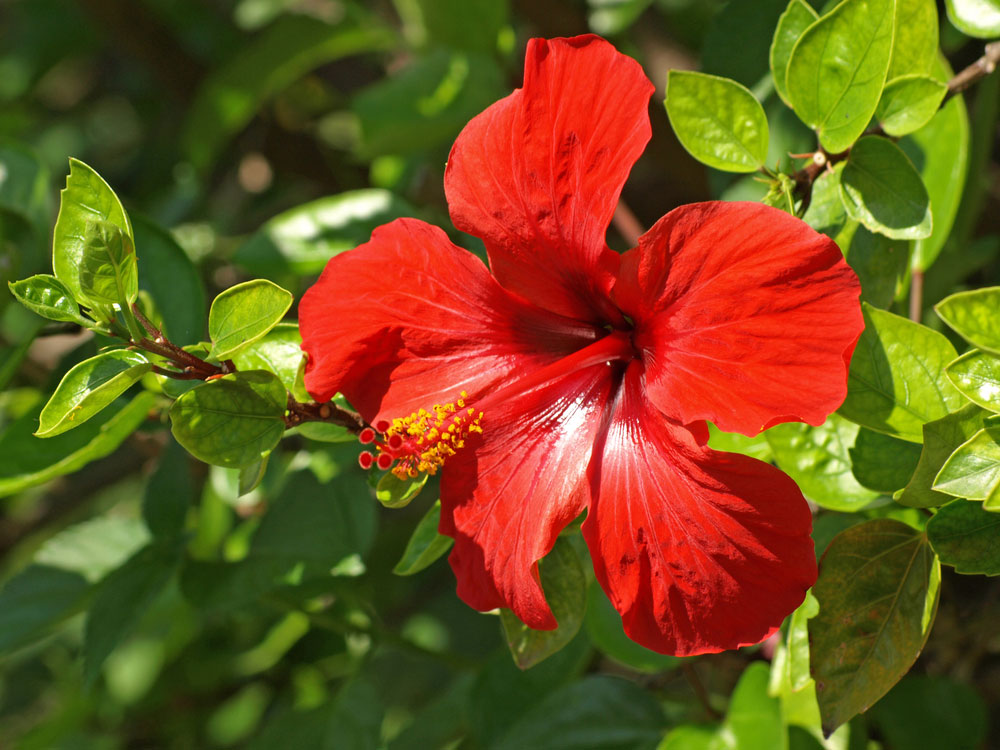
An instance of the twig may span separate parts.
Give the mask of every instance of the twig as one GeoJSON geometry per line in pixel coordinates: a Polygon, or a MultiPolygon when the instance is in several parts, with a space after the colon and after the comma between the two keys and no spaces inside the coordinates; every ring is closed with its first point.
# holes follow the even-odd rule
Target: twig
{"type": "Polygon", "coordinates": [[[994,72],[1000,60],[1000,42],[991,42],[985,46],[984,55],[951,78],[947,84],[948,90],[943,100],[942,105],[953,96],[969,87],[994,72]]]}
{"type": "Polygon", "coordinates": [[[681,668],[686,678],[693,690],[697,698],[708,715],[713,719],[717,720],[722,718],[722,714],[711,705],[710,698],[693,665],[688,659],[681,662],[681,668]]]}
{"type": "Polygon", "coordinates": [[[629,245],[631,247],[636,247],[641,236],[645,233],[645,229],[634,213],[626,203],[620,199],[612,218],[612,223],[629,245]]]}
{"type": "Polygon", "coordinates": [[[923,290],[924,272],[918,269],[914,269],[911,274],[911,279],[909,301],[909,319],[919,323],[922,318],[923,290]]]}

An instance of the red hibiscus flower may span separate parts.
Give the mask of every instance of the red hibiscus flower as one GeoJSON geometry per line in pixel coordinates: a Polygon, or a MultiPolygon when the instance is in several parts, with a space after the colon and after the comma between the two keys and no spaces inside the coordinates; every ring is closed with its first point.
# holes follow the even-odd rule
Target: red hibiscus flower
{"type": "Polygon", "coordinates": [[[370,242],[332,259],[300,305],[307,388],[321,402],[341,391],[379,432],[379,455],[364,460],[405,476],[442,465],[440,531],[456,540],[450,556],[461,598],[479,611],[507,606],[532,628],[557,626],[540,586],[537,565],[565,526],[586,510],[583,530],[599,582],[623,618],[629,637],[658,652],[681,655],[715,652],[761,641],[800,603],[816,575],[809,508],[794,482],[770,464],[708,448],[706,419],[725,430],[752,435],[784,421],[820,424],[845,398],[847,363],[863,327],[858,301],[859,283],[833,242],[780,210],[752,203],[703,203],[676,208],[661,219],[623,256],[609,249],[604,238],[623,183],[650,136],[647,108],[653,88],[638,64],[596,36],[530,42],[523,87],[474,118],[460,134],[449,157],[444,186],[455,226],[484,240],[491,267],[450,242],[441,229],[406,218],[376,229],[370,242]]]}

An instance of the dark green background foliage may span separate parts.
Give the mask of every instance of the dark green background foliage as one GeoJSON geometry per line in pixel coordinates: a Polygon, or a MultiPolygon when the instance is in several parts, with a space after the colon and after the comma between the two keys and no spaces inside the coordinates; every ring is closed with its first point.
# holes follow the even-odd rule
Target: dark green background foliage
{"type": "MultiPolygon", "coordinates": [[[[416,0],[8,0],[0,8],[0,275],[13,294],[0,296],[0,748],[111,750],[119,748],[513,749],[946,750],[1000,746],[1000,448],[1000,209],[995,183],[1000,77],[989,77],[941,106],[950,76],[983,55],[983,41],[1000,36],[1000,2],[899,0],[416,0]],[[658,89],[650,107],[653,135],[622,196],[644,227],[678,204],[710,199],[762,200],[795,213],[837,241],[862,281],[866,328],[852,364],[847,402],[823,425],[782,424],[753,439],[713,432],[712,446],[773,462],[796,480],[813,506],[821,579],[777,634],[762,646],[684,660],[653,653],[630,641],[594,576],[575,524],[540,565],[541,580],[561,626],[549,634],[529,630],[507,611],[482,616],[458,601],[444,556],[451,541],[437,534],[437,481],[404,482],[360,471],[354,437],[341,426],[311,422],[286,430],[288,396],[305,403],[295,304],[331,256],[365,242],[375,226],[413,215],[447,228],[456,242],[481,253],[479,241],[451,230],[441,181],[448,149],[467,120],[519,84],[527,39],[601,33],[641,62],[658,89]],[[231,360],[238,371],[203,382],[163,378],[163,350],[127,351],[112,336],[144,337],[142,319],[115,307],[132,302],[170,341],[206,360],[203,380],[231,360]],[[830,164],[803,179],[803,159],[821,146],[830,164]]],[[[607,238],[620,251],[632,242],[629,222],[616,222],[607,238]]]]}

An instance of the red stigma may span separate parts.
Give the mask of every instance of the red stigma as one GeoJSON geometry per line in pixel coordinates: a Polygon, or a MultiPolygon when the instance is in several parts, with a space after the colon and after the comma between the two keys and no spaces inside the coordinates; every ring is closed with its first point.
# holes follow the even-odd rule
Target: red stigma
{"type": "Polygon", "coordinates": [[[359,464],[363,470],[367,470],[371,468],[375,460],[374,455],[366,450],[359,455],[358,460],[359,464]]]}
{"type": "Polygon", "coordinates": [[[385,470],[389,469],[395,459],[390,455],[386,453],[380,453],[377,459],[377,465],[380,470],[385,470]]]}
{"type": "Polygon", "coordinates": [[[376,437],[376,431],[370,427],[365,427],[361,432],[358,439],[361,444],[369,444],[373,443],[376,437]]]}

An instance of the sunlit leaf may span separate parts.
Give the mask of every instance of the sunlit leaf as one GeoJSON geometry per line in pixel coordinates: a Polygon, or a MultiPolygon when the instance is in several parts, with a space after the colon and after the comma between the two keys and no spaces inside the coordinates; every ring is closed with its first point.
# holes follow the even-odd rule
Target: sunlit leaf
{"type": "Polygon", "coordinates": [[[936,312],[951,328],[973,345],[996,354],[1000,354],[1000,293],[1000,287],[988,287],[950,295],[935,306],[936,312]]]}
{"type": "Polygon", "coordinates": [[[396,575],[412,575],[425,569],[448,551],[453,543],[451,538],[438,533],[441,505],[439,499],[431,507],[416,526],[399,561],[392,570],[396,575]]]}
{"type": "Polygon", "coordinates": [[[982,429],[957,448],[944,464],[935,479],[933,489],[955,497],[985,501],[984,507],[1000,509],[1000,436],[1000,427],[982,429]]]}
{"type": "Polygon", "coordinates": [[[9,288],[20,303],[37,314],[49,320],[71,322],[86,326],[88,322],[81,313],[71,291],[53,275],[37,275],[29,278],[9,283],[9,288]]]}
{"type": "Polygon", "coordinates": [[[804,0],[790,0],[775,29],[769,54],[770,67],[775,88],[782,100],[789,104],[787,89],[787,69],[792,50],[804,31],[819,18],[818,13],[804,0]]]}
{"type": "Polygon", "coordinates": [[[257,279],[232,286],[217,296],[211,305],[208,323],[209,335],[213,343],[212,355],[220,360],[228,358],[241,348],[261,338],[279,323],[293,303],[293,295],[270,281],[257,279]]]}
{"type": "Polygon", "coordinates": [[[79,287],[86,299],[98,305],[109,306],[116,305],[123,309],[128,308],[138,297],[138,274],[135,251],[131,237],[115,224],[107,221],[99,221],[87,225],[78,271],[79,287]]]}
{"type": "Polygon", "coordinates": [[[946,0],[946,7],[949,19],[954,26],[967,35],[980,38],[991,38],[1000,35],[1000,3],[995,0],[946,0]]]}
{"type": "Polygon", "coordinates": [[[947,91],[947,86],[933,78],[922,75],[901,75],[887,83],[876,111],[876,116],[885,132],[892,136],[898,137],[914,132],[928,123],[936,114],[947,91]]]}

